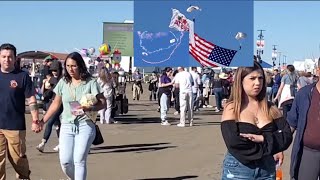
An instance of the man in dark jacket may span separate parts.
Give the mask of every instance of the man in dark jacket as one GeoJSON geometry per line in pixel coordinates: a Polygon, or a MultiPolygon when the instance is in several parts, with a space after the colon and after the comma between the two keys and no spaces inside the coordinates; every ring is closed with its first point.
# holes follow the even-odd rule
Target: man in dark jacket
{"type": "MultiPolygon", "coordinates": [[[[318,180],[319,176],[320,168],[320,134],[319,130],[320,124],[320,81],[304,87],[298,91],[292,105],[291,109],[287,115],[287,120],[291,127],[293,131],[296,131],[296,135],[294,141],[292,149],[291,158],[290,175],[292,179],[297,180],[318,180]]],[[[320,64],[318,60],[317,74],[320,75],[320,64]]]]}

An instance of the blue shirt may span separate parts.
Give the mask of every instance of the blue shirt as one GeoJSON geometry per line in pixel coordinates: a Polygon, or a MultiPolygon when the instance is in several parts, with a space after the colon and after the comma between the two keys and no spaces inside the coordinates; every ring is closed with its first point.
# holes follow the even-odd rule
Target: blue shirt
{"type": "Polygon", "coordinates": [[[279,74],[275,75],[274,82],[274,83],[272,87],[273,90],[278,89],[280,87],[281,81],[281,76],[282,75],[279,74]]]}
{"type": "Polygon", "coordinates": [[[134,73],[133,76],[133,80],[142,80],[143,76],[142,78],[142,74],[138,73],[140,74],[134,73]]]}
{"type": "Polygon", "coordinates": [[[296,178],[300,161],[302,156],[302,152],[303,144],[302,142],[305,129],[307,120],[307,116],[311,101],[312,91],[315,88],[316,84],[315,82],[314,84],[308,85],[302,88],[298,91],[292,104],[291,110],[288,112],[287,116],[287,120],[290,126],[296,129],[296,134],[292,148],[291,158],[290,171],[290,176],[292,177],[296,177],[296,178]]]}
{"type": "Polygon", "coordinates": [[[1,105],[0,112],[0,129],[11,130],[26,130],[25,115],[25,99],[35,95],[35,90],[29,74],[21,70],[15,70],[9,73],[4,73],[0,71],[0,101],[1,105]]]}

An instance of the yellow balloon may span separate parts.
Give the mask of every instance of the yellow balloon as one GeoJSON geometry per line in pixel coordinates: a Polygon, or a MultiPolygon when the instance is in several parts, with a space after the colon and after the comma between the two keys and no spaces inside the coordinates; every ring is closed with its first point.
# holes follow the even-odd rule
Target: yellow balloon
{"type": "Polygon", "coordinates": [[[110,53],[111,49],[110,50],[110,45],[108,45],[106,43],[102,44],[99,48],[99,51],[101,55],[106,55],[110,53]]]}

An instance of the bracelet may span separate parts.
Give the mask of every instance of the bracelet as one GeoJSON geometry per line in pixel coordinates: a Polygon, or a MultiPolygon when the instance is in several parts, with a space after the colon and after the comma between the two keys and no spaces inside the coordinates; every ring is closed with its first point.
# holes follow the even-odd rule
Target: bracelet
{"type": "Polygon", "coordinates": [[[33,124],[37,124],[44,123],[44,120],[42,119],[40,120],[33,120],[32,122],[33,124]]]}

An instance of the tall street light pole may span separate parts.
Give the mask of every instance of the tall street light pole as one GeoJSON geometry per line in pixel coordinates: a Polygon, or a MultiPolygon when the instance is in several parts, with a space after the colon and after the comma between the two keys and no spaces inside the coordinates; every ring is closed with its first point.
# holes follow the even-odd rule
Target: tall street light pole
{"type": "Polygon", "coordinates": [[[287,65],[286,64],[286,57],[288,56],[284,55],[283,56],[283,66],[287,65]]]}
{"type": "Polygon", "coordinates": [[[258,35],[257,46],[257,59],[260,64],[262,61],[261,56],[263,53],[264,43],[265,45],[264,41],[264,37],[262,33],[262,32],[266,30],[257,30],[261,33],[258,35]]]}
{"type": "Polygon", "coordinates": [[[278,63],[279,67],[280,72],[281,70],[281,53],[283,52],[278,52],[279,56],[279,65],[278,63]]]}
{"type": "Polygon", "coordinates": [[[277,51],[276,46],[278,45],[273,45],[273,49],[271,50],[273,50],[272,55],[273,69],[276,67],[276,62],[275,64],[277,56],[277,51]]]}

